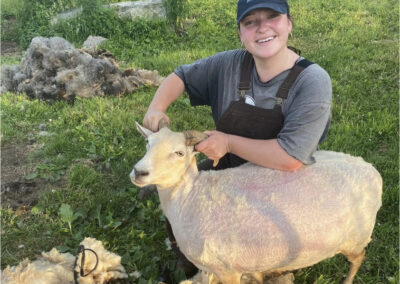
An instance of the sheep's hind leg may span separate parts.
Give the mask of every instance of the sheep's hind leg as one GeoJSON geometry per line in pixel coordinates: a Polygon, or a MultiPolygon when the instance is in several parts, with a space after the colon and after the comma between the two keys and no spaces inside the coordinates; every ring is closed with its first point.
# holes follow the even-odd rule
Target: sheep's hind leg
{"type": "Polygon", "coordinates": [[[365,252],[366,254],[365,248],[360,254],[356,255],[352,254],[348,254],[344,253],[350,263],[350,270],[344,282],[344,284],[352,284],[355,276],[359,269],[359,268],[365,257],[365,252]]]}

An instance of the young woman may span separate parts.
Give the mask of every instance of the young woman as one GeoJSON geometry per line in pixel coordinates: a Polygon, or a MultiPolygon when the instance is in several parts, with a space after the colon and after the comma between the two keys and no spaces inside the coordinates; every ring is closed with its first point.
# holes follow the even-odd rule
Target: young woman
{"type": "MultiPolygon", "coordinates": [[[[158,122],[163,118],[169,120],[165,113],[169,105],[187,90],[192,105],[210,105],[217,130],[205,131],[210,137],[198,144],[195,149],[202,152],[211,160],[220,160],[217,169],[237,166],[248,161],[261,166],[286,171],[293,171],[302,166],[314,163],[313,154],[326,135],[329,127],[331,108],[331,81],[326,71],[319,66],[301,57],[288,46],[288,39],[292,29],[292,22],[286,0],[238,0],[237,9],[238,35],[246,50],[231,50],[179,67],[165,79],[155,94],[143,121],[144,126],[154,131],[158,129],[158,122]]],[[[208,161],[198,167],[203,170],[212,168],[212,163],[208,161]]],[[[172,231],[168,233],[173,240],[172,231]]]]}

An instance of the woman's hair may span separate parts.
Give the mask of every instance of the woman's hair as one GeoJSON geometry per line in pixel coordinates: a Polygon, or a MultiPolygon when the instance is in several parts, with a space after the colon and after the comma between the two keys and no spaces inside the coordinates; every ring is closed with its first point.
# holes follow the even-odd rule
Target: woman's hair
{"type": "Polygon", "coordinates": [[[292,46],[288,46],[288,50],[289,49],[293,51],[300,56],[301,54],[301,50],[298,49],[292,46]]]}

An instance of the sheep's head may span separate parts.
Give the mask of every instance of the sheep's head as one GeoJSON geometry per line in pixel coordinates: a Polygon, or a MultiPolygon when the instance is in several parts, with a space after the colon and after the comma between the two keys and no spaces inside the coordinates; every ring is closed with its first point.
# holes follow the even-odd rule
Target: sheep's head
{"type": "Polygon", "coordinates": [[[194,157],[197,152],[194,149],[194,145],[207,138],[206,134],[197,131],[175,132],[171,131],[167,126],[168,124],[164,121],[160,121],[159,132],[153,132],[145,128],[136,122],[137,130],[146,138],[147,144],[147,151],[145,155],[134,167],[130,175],[132,182],[136,185],[141,187],[152,184],[156,184],[159,188],[170,187],[179,182],[190,166],[195,166],[196,162],[194,157]]]}

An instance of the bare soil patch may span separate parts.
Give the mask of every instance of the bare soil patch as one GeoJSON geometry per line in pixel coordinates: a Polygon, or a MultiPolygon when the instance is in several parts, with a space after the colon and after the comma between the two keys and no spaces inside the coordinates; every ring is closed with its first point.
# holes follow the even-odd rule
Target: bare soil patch
{"type": "Polygon", "coordinates": [[[42,192],[46,185],[46,182],[38,178],[30,180],[24,178],[31,173],[35,169],[35,164],[29,160],[29,156],[38,148],[37,144],[29,145],[31,144],[13,144],[1,147],[1,188],[0,192],[1,200],[1,204],[3,208],[8,207],[15,209],[24,206],[33,206],[37,203],[40,192],[42,192]]]}
{"type": "MultiPolygon", "coordinates": [[[[22,54],[22,50],[21,49],[17,44],[16,42],[10,41],[6,41],[2,40],[0,43],[1,47],[1,56],[18,56],[22,54]]],[[[12,33],[15,28],[17,24],[17,22],[15,18],[11,17],[2,23],[3,24],[2,28],[4,33],[12,33]]]]}
{"type": "Polygon", "coordinates": [[[17,44],[17,43],[10,41],[1,41],[1,56],[18,56],[22,54],[22,50],[20,48],[17,44]]]}

